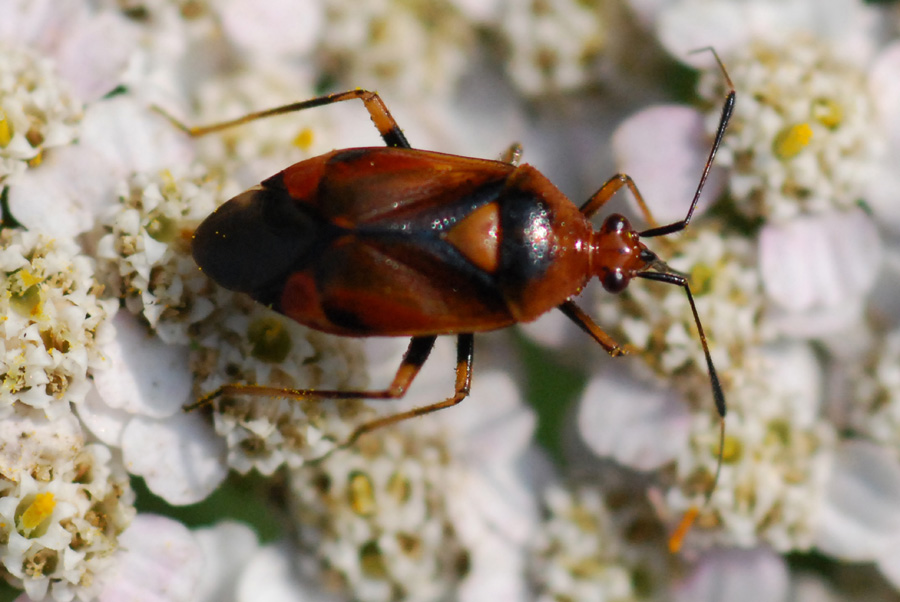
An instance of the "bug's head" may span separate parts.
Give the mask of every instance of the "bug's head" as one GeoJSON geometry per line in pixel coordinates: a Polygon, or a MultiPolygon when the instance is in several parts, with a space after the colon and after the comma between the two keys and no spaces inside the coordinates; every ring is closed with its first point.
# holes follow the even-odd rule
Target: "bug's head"
{"type": "Polygon", "coordinates": [[[193,258],[202,271],[219,285],[230,290],[247,293],[256,298],[281,281],[311,244],[310,237],[302,235],[308,230],[308,219],[298,211],[294,203],[275,192],[260,188],[253,188],[226,202],[204,220],[195,231],[192,244],[193,258]]]}
{"type": "Polygon", "coordinates": [[[661,271],[670,271],[666,264],[641,242],[639,234],[625,217],[619,214],[612,214],[605,220],[600,228],[595,231],[591,243],[591,260],[594,274],[598,277],[605,290],[612,293],[618,293],[625,289],[632,278],[649,269],[661,271]]]}

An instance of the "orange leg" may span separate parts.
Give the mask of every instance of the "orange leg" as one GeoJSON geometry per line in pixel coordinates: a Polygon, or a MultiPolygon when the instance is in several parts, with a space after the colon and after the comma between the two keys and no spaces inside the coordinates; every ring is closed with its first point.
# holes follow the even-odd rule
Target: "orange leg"
{"type": "Polygon", "coordinates": [[[261,119],[358,98],[362,100],[372,120],[388,147],[411,148],[398,125],[377,93],[360,89],[356,89],[319,97],[266,110],[251,113],[235,119],[200,127],[191,127],[178,120],[159,107],[152,107],[180,130],[193,137],[198,137],[261,119]]]}
{"type": "Polygon", "coordinates": [[[655,229],[658,225],[632,178],[626,174],[618,173],[605,182],[601,187],[579,210],[588,218],[595,214],[602,207],[625,185],[632,193],[646,221],[655,229]]]}
{"type": "Polygon", "coordinates": [[[558,307],[563,313],[599,343],[610,356],[615,357],[627,353],[613,338],[604,331],[580,308],[572,301],[570,300],[565,302],[558,307]]]}
{"type": "MultiPolygon", "coordinates": [[[[436,336],[413,337],[392,382],[386,389],[370,391],[292,389],[250,384],[228,384],[220,387],[193,404],[186,406],[185,410],[190,411],[209,404],[218,398],[227,395],[244,395],[264,397],[282,397],[300,399],[326,399],[331,400],[360,398],[373,400],[402,398],[428,358],[436,340],[436,336]]],[[[474,336],[470,333],[458,335],[455,394],[440,402],[376,419],[358,426],[341,447],[351,446],[363,435],[374,430],[415,417],[420,416],[458,404],[469,394],[474,350],[474,336]]]]}

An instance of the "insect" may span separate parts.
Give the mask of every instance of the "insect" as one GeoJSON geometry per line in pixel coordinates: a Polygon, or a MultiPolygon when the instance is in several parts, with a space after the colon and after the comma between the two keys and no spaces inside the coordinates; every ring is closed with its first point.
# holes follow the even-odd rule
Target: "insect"
{"type": "Polygon", "coordinates": [[[377,93],[359,89],[324,96],[193,129],[162,113],[190,136],[200,136],[267,117],[359,98],[387,146],[338,150],[297,163],[223,204],[200,224],[193,237],[193,257],[203,272],[224,288],[245,293],[297,322],[318,330],[344,336],[409,336],[411,341],[391,384],[381,391],[289,390],[259,385],[230,384],[219,388],[192,406],[197,407],[227,393],[290,397],[390,399],[403,397],[441,334],[457,336],[455,393],[443,401],[373,420],[356,428],[346,446],[373,429],[456,405],[470,393],[475,334],[533,320],[556,307],[615,357],[624,350],[573,301],[590,279],[597,276],[607,292],[619,293],[636,277],[682,286],[689,301],[706,358],[714,399],[724,434],[725,401],[687,279],[669,268],[641,240],[681,231],[688,226],[733,110],[736,92],[720,60],[716,57],[729,85],[718,128],[695,194],[684,219],[659,227],[630,176],[615,174],[579,209],[533,166],[516,164],[517,147],[512,147],[502,162],[413,149],[377,93]],[[624,186],[631,191],[651,228],[638,233],[623,215],[612,214],[595,230],[589,220],[624,186]]]}

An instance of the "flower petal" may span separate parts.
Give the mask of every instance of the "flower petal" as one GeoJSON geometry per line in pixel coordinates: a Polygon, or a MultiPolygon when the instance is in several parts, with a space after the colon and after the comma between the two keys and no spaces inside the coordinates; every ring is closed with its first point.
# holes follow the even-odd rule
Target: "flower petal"
{"type": "Polygon", "coordinates": [[[306,585],[299,579],[295,565],[296,551],[285,542],[263,547],[246,566],[239,579],[235,589],[235,602],[255,602],[259,600],[270,602],[295,602],[299,600],[306,602],[337,602],[337,598],[316,590],[306,585]]]}
{"type": "Polygon", "coordinates": [[[222,482],[227,474],[225,462],[225,444],[223,440],[215,436],[199,414],[186,414],[180,413],[164,421],[140,417],[134,418],[124,430],[122,440],[123,459],[129,472],[143,477],[151,491],[174,505],[195,503],[204,499],[222,482]]]}
{"type": "Polygon", "coordinates": [[[275,57],[308,52],[319,42],[318,34],[323,28],[323,11],[320,3],[311,1],[299,2],[292,0],[270,0],[262,4],[254,0],[230,0],[222,3],[221,12],[222,25],[228,38],[239,45],[243,50],[267,57],[275,57]]]}
{"type": "Polygon", "coordinates": [[[73,237],[93,227],[101,202],[114,199],[115,174],[111,172],[109,164],[93,150],[79,145],[52,149],[39,169],[27,170],[10,181],[9,196],[10,211],[15,218],[30,229],[61,237],[73,237]]]}
{"type": "Polygon", "coordinates": [[[113,321],[116,335],[103,349],[109,369],[94,371],[95,388],[108,406],[134,413],[157,418],[169,417],[177,412],[191,399],[192,376],[188,368],[188,348],[164,344],[160,339],[150,336],[146,328],[133,316],[126,311],[119,311],[113,321]]]}
{"type": "Polygon", "coordinates": [[[881,572],[886,578],[896,589],[900,589],[900,535],[894,539],[876,563],[881,572]]]}
{"type": "Polygon", "coordinates": [[[118,569],[99,597],[99,602],[119,602],[126,600],[145,602],[189,602],[194,600],[193,594],[203,567],[201,550],[190,531],[180,523],[162,516],[143,514],[136,517],[129,528],[120,537],[121,551],[118,569]]]}
{"type": "Polygon", "coordinates": [[[82,123],[81,144],[92,147],[107,161],[117,167],[117,175],[122,177],[133,172],[153,172],[175,166],[188,164],[194,155],[189,138],[162,117],[151,112],[145,104],[125,96],[119,96],[92,104],[85,113],[82,123]]]}
{"type": "Polygon", "coordinates": [[[802,311],[839,306],[858,295],[864,295],[873,287],[881,262],[881,244],[878,232],[871,218],[860,209],[844,212],[835,211],[820,215],[802,216],[783,224],[767,224],[760,233],[759,250],[760,267],[766,294],[786,310],[802,311]]]}
{"type": "Polygon", "coordinates": [[[224,601],[232,599],[235,587],[245,568],[260,551],[256,533],[245,524],[229,520],[217,524],[209,528],[195,530],[194,535],[202,550],[205,562],[194,599],[198,602],[224,601]]]}
{"type": "Polygon", "coordinates": [[[87,101],[96,100],[113,89],[120,81],[137,43],[137,33],[131,24],[115,12],[106,11],[80,20],[76,27],[69,28],[59,48],[57,57],[59,72],[66,77],[79,97],[87,101]]]}
{"type": "Polygon", "coordinates": [[[731,602],[782,602],[787,600],[789,577],[786,563],[783,558],[768,548],[759,547],[751,549],[714,549],[704,555],[689,578],[676,587],[674,599],[678,602],[717,602],[727,600],[731,602]]]}
{"type": "Polygon", "coordinates": [[[679,396],[670,389],[657,388],[622,375],[620,371],[607,370],[590,381],[583,395],[578,411],[578,429],[585,443],[598,455],[612,457],[621,463],[640,470],[653,470],[672,460],[687,444],[690,422],[690,414],[679,396]]]}
{"type": "Polygon", "coordinates": [[[900,70],[900,42],[895,42],[883,50],[872,64],[868,81],[872,98],[880,112],[880,122],[884,124],[891,129],[891,133],[895,138],[900,136],[900,117],[896,109],[900,104],[900,78],[896,77],[900,70]]]}
{"type": "Polygon", "coordinates": [[[895,455],[890,450],[867,442],[850,441],[838,449],[823,503],[816,545],[825,552],[845,560],[856,561],[870,561],[881,557],[893,546],[900,536],[900,468],[895,455]]]}
{"type": "MultiPolygon", "coordinates": [[[[632,116],[620,125],[613,135],[612,142],[618,168],[631,176],[655,217],[661,224],[670,223],[684,218],[699,183],[702,168],[710,151],[710,140],[706,134],[702,114],[688,107],[673,105],[650,107],[632,116]]],[[[725,183],[723,171],[714,166],[704,189],[703,199],[694,215],[699,215],[721,192],[725,183]]]]}
{"type": "Polygon", "coordinates": [[[113,408],[107,405],[96,389],[96,387],[91,387],[82,403],[77,405],[77,414],[81,421],[97,439],[108,445],[116,447],[121,447],[121,435],[125,427],[133,416],[131,413],[113,408]]]}

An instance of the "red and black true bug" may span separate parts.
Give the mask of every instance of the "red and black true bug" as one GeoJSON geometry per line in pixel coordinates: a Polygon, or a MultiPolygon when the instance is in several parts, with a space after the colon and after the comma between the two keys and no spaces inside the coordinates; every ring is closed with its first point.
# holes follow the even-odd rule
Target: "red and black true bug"
{"type": "Polygon", "coordinates": [[[686,277],[670,269],[639,240],[683,231],[691,219],[734,107],[735,91],[725,73],[729,87],[716,135],[688,212],[683,220],[658,227],[632,179],[623,173],[612,177],[579,209],[533,166],[514,164],[512,148],[507,161],[477,159],[412,149],[377,93],[357,89],[312,99],[204,127],[190,128],[168,117],[190,136],[200,136],[258,119],[360,98],[387,146],[337,150],[293,165],[222,205],[195,230],[192,255],[202,270],[222,287],[241,292],[310,328],[343,336],[411,336],[411,342],[390,386],[376,391],[292,390],[256,385],[228,384],[205,397],[192,408],[225,394],[327,398],[393,399],[403,396],[428,356],[438,335],[454,334],[458,337],[455,393],[438,403],[381,418],[358,427],[346,444],[379,427],[455,405],[469,394],[473,356],[473,334],[532,320],[557,307],[614,357],[624,352],[573,300],[592,277],[597,276],[607,291],[620,293],[634,276],[681,286],[688,297],[706,357],[715,403],[724,428],[725,401],[686,277]],[[625,217],[614,213],[595,231],[589,220],[623,185],[632,192],[651,228],[637,233],[625,217]]]}

